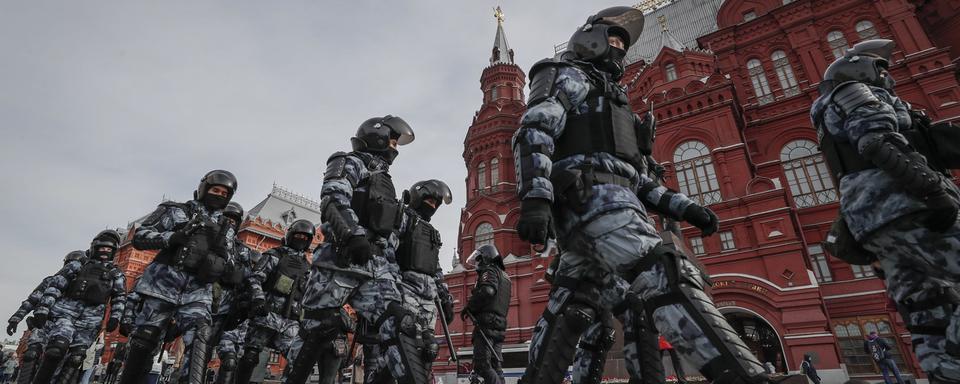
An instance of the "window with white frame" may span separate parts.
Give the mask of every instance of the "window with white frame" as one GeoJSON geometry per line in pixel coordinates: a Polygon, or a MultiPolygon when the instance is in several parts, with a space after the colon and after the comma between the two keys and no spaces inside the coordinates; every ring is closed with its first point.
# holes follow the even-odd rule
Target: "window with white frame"
{"type": "Polygon", "coordinates": [[[482,190],[487,187],[486,168],[486,162],[481,162],[478,167],[477,174],[477,183],[478,189],[482,190]]]}
{"type": "Polygon", "coordinates": [[[493,158],[490,163],[490,183],[492,187],[496,188],[499,183],[499,158],[493,158]]]}
{"type": "Polygon", "coordinates": [[[757,18],[757,16],[756,12],[751,10],[743,14],[743,21],[746,22],[750,21],[757,18]]]}
{"type": "Polygon", "coordinates": [[[846,52],[848,48],[847,41],[843,33],[835,30],[828,33],[827,36],[827,41],[832,53],[835,58],[839,58],[843,56],[846,52]]]}
{"type": "Polygon", "coordinates": [[[748,73],[759,104],[766,104],[772,102],[774,99],[768,82],[760,60],[756,59],[752,59],[747,62],[748,73]]]}
{"type": "Polygon", "coordinates": [[[788,59],[784,51],[780,50],[776,50],[771,56],[774,67],[776,73],[785,97],[789,97],[797,95],[800,93],[798,85],[788,59]]]}
{"type": "Polygon", "coordinates": [[[674,154],[674,162],[680,191],[701,205],[708,205],[722,201],[717,178],[710,152],[706,145],[699,141],[687,141],[678,146],[674,154]]]}
{"type": "Polygon", "coordinates": [[[823,157],[815,143],[809,140],[795,140],[786,144],[781,151],[780,156],[786,178],[796,206],[800,208],[805,208],[835,202],[839,199],[823,157]]]}
{"type": "Polygon", "coordinates": [[[851,268],[853,272],[854,278],[864,278],[876,276],[871,266],[856,265],[850,264],[851,268]]]}
{"type": "Polygon", "coordinates": [[[827,257],[820,245],[813,245],[808,247],[808,252],[815,276],[820,283],[831,282],[833,281],[832,273],[829,268],[827,257]]]}
{"type": "Polygon", "coordinates": [[[673,81],[677,79],[677,75],[676,68],[675,64],[671,63],[669,63],[665,65],[665,77],[667,82],[673,81]]]}
{"type": "Polygon", "coordinates": [[[702,237],[691,237],[690,239],[691,251],[696,255],[700,255],[705,254],[705,249],[702,237]]]}
{"type": "Polygon", "coordinates": [[[725,231],[718,233],[721,241],[721,249],[725,251],[728,250],[732,250],[736,248],[733,232],[731,231],[725,231]]]}
{"type": "Polygon", "coordinates": [[[861,40],[866,40],[875,39],[879,37],[879,35],[874,25],[871,21],[867,20],[862,20],[857,22],[855,26],[856,31],[861,40]]]}
{"type": "Polygon", "coordinates": [[[484,245],[494,245],[494,236],[493,227],[491,224],[484,222],[477,226],[475,233],[474,240],[474,249],[478,248],[484,245]]]}

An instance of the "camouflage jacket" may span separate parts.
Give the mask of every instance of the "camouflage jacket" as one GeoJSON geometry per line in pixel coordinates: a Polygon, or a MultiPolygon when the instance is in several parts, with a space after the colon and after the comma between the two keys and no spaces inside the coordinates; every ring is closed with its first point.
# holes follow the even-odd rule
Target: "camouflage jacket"
{"type": "Polygon", "coordinates": [[[42,280],[40,284],[31,292],[27,299],[23,301],[18,309],[11,317],[8,321],[15,322],[19,322],[38,306],[43,296],[46,289],[54,278],[54,276],[48,276],[42,280]]]}
{"type": "MultiPolygon", "coordinates": [[[[70,261],[58,273],[52,276],[40,302],[40,306],[34,310],[38,313],[49,313],[53,318],[63,316],[74,317],[79,316],[83,309],[91,305],[82,301],[65,297],[70,284],[77,276],[85,264],[78,261],[70,261]]],[[[126,290],[124,274],[110,262],[105,262],[93,260],[89,260],[85,263],[106,263],[113,269],[109,272],[110,296],[110,318],[119,320],[124,312],[126,290]]],[[[106,310],[106,304],[99,304],[101,317],[106,310]]]]}

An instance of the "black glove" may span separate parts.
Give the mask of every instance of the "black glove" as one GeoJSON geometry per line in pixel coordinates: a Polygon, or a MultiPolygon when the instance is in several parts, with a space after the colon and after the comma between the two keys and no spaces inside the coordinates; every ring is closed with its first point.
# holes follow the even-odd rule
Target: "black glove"
{"type": "Polygon", "coordinates": [[[465,322],[467,317],[472,314],[469,308],[467,307],[466,307],[460,311],[460,319],[465,322]]]}
{"type": "Polygon", "coordinates": [[[346,245],[346,252],[349,257],[352,264],[359,265],[364,265],[369,261],[372,256],[372,248],[365,236],[353,236],[348,241],[346,245]]]}
{"type": "Polygon", "coordinates": [[[127,337],[131,334],[134,328],[134,323],[132,322],[126,321],[122,321],[120,325],[119,326],[119,331],[120,335],[127,337]]]}
{"type": "Polygon", "coordinates": [[[8,321],[7,333],[10,337],[11,336],[16,332],[18,325],[18,321],[14,321],[10,320],[12,321],[8,321]]]}
{"type": "Polygon", "coordinates": [[[250,308],[250,312],[253,317],[257,317],[262,316],[266,314],[266,302],[265,298],[256,298],[251,301],[250,308]]]}
{"type": "Polygon", "coordinates": [[[719,218],[713,211],[708,208],[694,204],[691,205],[685,210],[682,218],[686,221],[700,229],[701,229],[703,236],[710,236],[716,232],[719,228],[719,218]]]}
{"type": "Polygon", "coordinates": [[[930,229],[934,231],[941,232],[946,230],[954,226],[957,220],[958,212],[960,209],[957,202],[943,190],[927,197],[926,202],[929,211],[929,215],[925,221],[925,225],[930,229]]]}
{"type": "Polygon", "coordinates": [[[174,247],[178,247],[183,245],[189,240],[189,236],[184,230],[175,231],[168,239],[167,242],[168,246],[174,247]]]}
{"type": "Polygon", "coordinates": [[[452,301],[448,298],[441,301],[441,305],[443,309],[444,316],[444,320],[448,325],[451,324],[455,316],[454,311],[454,307],[452,301]]]}
{"type": "Polygon", "coordinates": [[[106,332],[112,332],[117,329],[120,323],[120,320],[116,318],[110,318],[107,323],[106,326],[106,332]]]}
{"type": "Polygon", "coordinates": [[[33,327],[36,328],[42,328],[45,324],[49,315],[46,313],[40,313],[34,312],[34,315],[32,316],[33,320],[33,327]]]}
{"type": "Polygon", "coordinates": [[[551,202],[545,199],[532,198],[521,201],[521,215],[517,225],[517,231],[520,238],[533,244],[538,245],[545,245],[548,239],[554,237],[552,222],[551,202]]]}

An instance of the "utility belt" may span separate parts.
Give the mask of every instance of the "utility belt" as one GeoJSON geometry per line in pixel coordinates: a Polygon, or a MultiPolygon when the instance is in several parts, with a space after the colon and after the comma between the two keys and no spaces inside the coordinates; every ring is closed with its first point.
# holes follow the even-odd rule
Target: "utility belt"
{"type": "Polygon", "coordinates": [[[307,308],[303,309],[303,314],[302,319],[307,320],[313,320],[319,322],[317,326],[311,328],[306,336],[311,340],[318,341],[323,341],[328,340],[337,335],[341,335],[354,331],[355,325],[354,321],[343,307],[339,308],[329,308],[317,309],[307,308]]]}
{"type": "Polygon", "coordinates": [[[176,251],[166,252],[161,252],[153,261],[170,266],[180,271],[186,272],[194,276],[202,283],[212,283],[218,281],[223,275],[226,268],[226,264],[224,258],[216,254],[209,251],[194,250],[186,247],[183,247],[176,251]]]}
{"type": "Polygon", "coordinates": [[[268,300],[264,307],[267,312],[274,313],[286,319],[298,321],[302,319],[304,312],[299,300],[288,299],[284,300],[268,300]]]}
{"type": "Polygon", "coordinates": [[[506,317],[492,312],[482,312],[475,314],[477,325],[486,329],[497,331],[505,331],[507,326],[507,321],[506,317]]]}
{"type": "Polygon", "coordinates": [[[551,175],[551,179],[554,189],[554,202],[572,208],[575,212],[582,213],[586,204],[592,197],[594,185],[612,184],[621,186],[631,191],[634,187],[634,183],[628,178],[612,173],[595,171],[591,165],[564,169],[551,175]]]}

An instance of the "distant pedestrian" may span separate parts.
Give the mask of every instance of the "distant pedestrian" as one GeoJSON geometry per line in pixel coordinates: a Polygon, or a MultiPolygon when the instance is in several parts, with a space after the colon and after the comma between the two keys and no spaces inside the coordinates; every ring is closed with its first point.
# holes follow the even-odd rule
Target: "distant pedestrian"
{"type": "Polygon", "coordinates": [[[814,384],[821,384],[821,379],[818,374],[812,360],[812,353],[806,353],[802,362],[801,361],[800,369],[801,373],[805,374],[814,384]]]}
{"type": "Polygon", "coordinates": [[[892,384],[889,373],[892,371],[897,383],[904,384],[903,380],[896,364],[889,353],[890,347],[888,343],[882,338],[880,338],[876,331],[871,331],[864,343],[864,351],[869,354],[880,368],[885,384],[892,384]]]}

